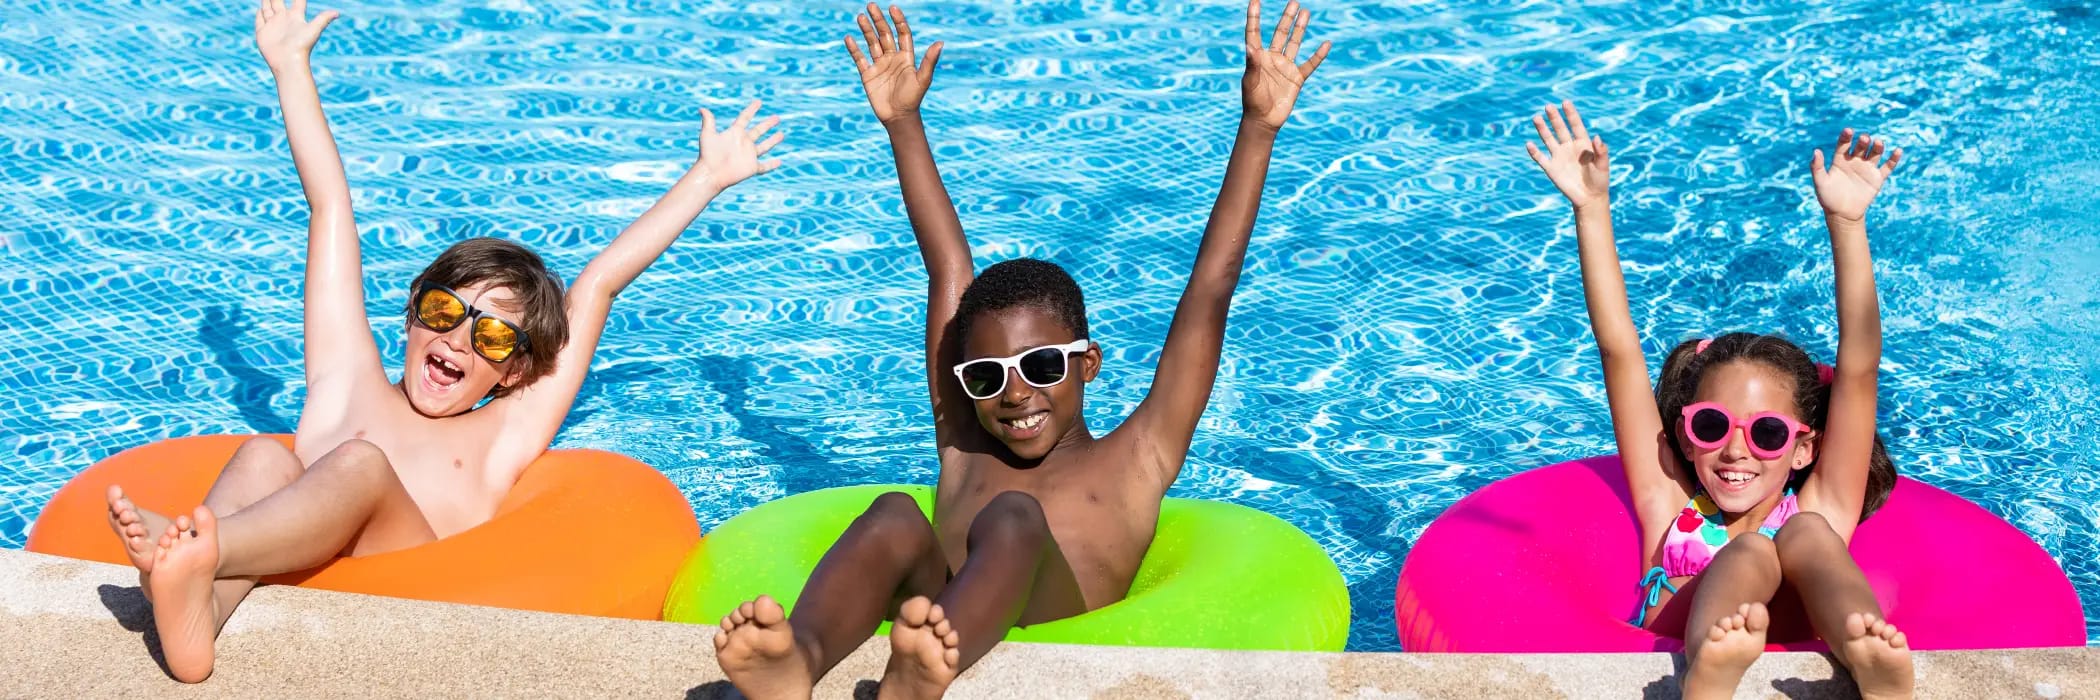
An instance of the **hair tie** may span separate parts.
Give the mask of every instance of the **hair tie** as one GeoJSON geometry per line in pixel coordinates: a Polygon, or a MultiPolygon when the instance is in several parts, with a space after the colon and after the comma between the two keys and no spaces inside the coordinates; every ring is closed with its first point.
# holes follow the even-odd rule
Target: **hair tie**
{"type": "Polygon", "coordinates": [[[1695,349],[1695,354],[1703,353],[1714,340],[1710,338],[1700,340],[1695,349]]]}
{"type": "Polygon", "coordinates": [[[1832,365],[1820,363],[1815,364],[1819,383],[1826,386],[1833,383],[1835,369],[1832,365]]]}

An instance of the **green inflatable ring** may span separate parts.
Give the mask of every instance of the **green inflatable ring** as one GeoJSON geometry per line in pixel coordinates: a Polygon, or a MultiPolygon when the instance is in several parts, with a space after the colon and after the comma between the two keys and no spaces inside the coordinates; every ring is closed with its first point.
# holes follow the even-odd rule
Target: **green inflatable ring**
{"type": "MultiPolygon", "coordinates": [[[[1343,576],[1319,544],[1284,520],[1252,508],[1223,502],[1170,498],[1164,501],[1155,537],[1124,600],[1072,618],[1010,630],[1006,640],[1055,643],[1260,650],[1340,651],[1348,635],[1350,604],[1343,576]]],[[[770,595],[790,610],[819,558],[878,495],[893,491],[908,493],[931,518],[932,489],[922,486],[869,485],[823,489],[766,503],[734,517],[707,534],[680,567],[662,614],[667,621],[715,625],[738,605],[761,594],[770,595]]]]}

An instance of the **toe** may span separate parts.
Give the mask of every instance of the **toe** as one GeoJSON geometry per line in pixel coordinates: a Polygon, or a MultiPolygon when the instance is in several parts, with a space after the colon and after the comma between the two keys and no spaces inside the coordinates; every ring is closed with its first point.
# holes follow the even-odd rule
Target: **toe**
{"type": "Polygon", "coordinates": [[[945,620],[945,614],[942,606],[936,604],[932,604],[929,609],[926,618],[928,623],[938,623],[945,620]]]}
{"type": "Polygon", "coordinates": [[[1846,618],[1845,629],[1848,637],[1856,638],[1866,635],[1868,628],[1867,616],[1860,613],[1852,613],[1846,618]]]}
{"type": "Polygon", "coordinates": [[[782,623],[785,618],[785,613],[781,606],[769,598],[760,598],[760,604],[756,606],[753,618],[757,623],[763,626],[773,626],[782,623]]]}

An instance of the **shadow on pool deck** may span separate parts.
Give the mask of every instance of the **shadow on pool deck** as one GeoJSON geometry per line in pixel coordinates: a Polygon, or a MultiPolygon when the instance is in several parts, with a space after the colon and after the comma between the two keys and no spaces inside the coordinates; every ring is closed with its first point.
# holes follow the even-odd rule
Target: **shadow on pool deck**
{"type": "MultiPolygon", "coordinates": [[[[714,627],[570,616],[372,597],[275,586],[258,589],[222,633],[215,676],[200,686],[182,686],[168,679],[154,659],[155,642],[133,570],[7,549],[0,552],[0,697],[160,696],[631,696],[704,699],[736,697],[712,660],[714,627]]],[[[1010,644],[999,647],[956,683],[953,697],[1548,697],[1675,698],[1678,658],[1665,654],[1469,655],[1243,652],[1010,644]]],[[[2100,698],[2100,648],[1919,653],[1920,698],[2100,698]]],[[[1750,670],[1739,697],[1856,698],[1841,672],[1820,654],[1769,654],[1750,670]]],[[[845,660],[817,689],[818,698],[871,697],[883,665],[884,640],[877,639],[845,660]]]]}

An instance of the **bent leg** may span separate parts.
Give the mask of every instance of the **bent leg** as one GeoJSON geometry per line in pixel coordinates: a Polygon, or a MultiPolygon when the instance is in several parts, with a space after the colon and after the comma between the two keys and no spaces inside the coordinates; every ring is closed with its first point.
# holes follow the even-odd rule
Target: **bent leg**
{"type": "Polygon", "coordinates": [[[219,514],[220,577],[266,575],[296,571],[316,566],[342,553],[367,555],[402,549],[437,539],[381,449],[363,440],[350,440],[315,461],[295,481],[229,514],[219,514]]]}
{"type": "Polygon", "coordinates": [[[1765,605],[1778,589],[1782,573],[1773,541],[1761,535],[1748,534],[1736,537],[1723,547],[1699,576],[1700,584],[1694,596],[1685,628],[1687,670],[1682,685],[1685,698],[1732,698],[1744,672],[1762,653],[1771,618],[1765,605]]]}
{"type": "Polygon", "coordinates": [[[1801,513],[1790,517],[1777,536],[1777,557],[1787,579],[1798,592],[1815,630],[1828,642],[1833,653],[1855,677],[1863,698],[1900,698],[1912,695],[1914,675],[1906,636],[1882,618],[1881,609],[1865,577],[1845,543],[1818,513],[1801,513]]]}
{"type": "Polygon", "coordinates": [[[880,688],[883,697],[938,697],[956,677],[1002,640],[1007,630],[1024,620],[1048,621],[1085,612],[1087,607],[1075,577],[1051,533],[1039,502],[1020,491],[996,495],[973,520],[969,535],[969,559],[935,602],[918,597],[905,603],[892,627],[892,656],[880,688]]]}
{"type": "Polygon", "coordinates": [[[851,524],[820,561],[802,591],[792,618],[786,617],[780,605],[767,595],[746,603],[722,620],[723,632],[715,637],[718,663],[736,688],[750,698],[808,697],[813,683],[869,638],[892,609],[900,591],[915,595],[938,595],[948,573],[936,533],[912,497],[895,491],[881,496],[851,524]]]}

